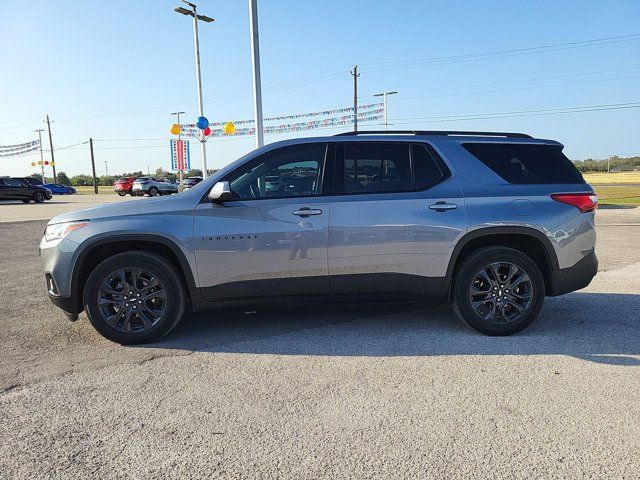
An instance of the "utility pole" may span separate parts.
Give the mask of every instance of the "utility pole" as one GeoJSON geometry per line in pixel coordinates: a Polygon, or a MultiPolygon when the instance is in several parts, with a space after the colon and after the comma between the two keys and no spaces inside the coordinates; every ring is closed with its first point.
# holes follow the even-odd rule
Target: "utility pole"
{"type": "Polygon", "coordinates": [[[105,177],[109,176],[108,175],[108,161],[105,160],[104,162],[105,166],[105,177]]]}
{"type": "MultiPolygon", "coordinates": [[[[194,43],[194,48],[196,72],[196,76],[198,100],[199,117],[203,117],[202,83],[201,78],[201,71],[199,47],[198,28],[198,20],[201,20],[207,23],[213,22],[215,19],[202,15],[198,15],[196,9],[196,5],[186,0],[182,0],[183,3],[191,7],[191,11],[188,10],[182,7],[176,7],[173,11],[189,16],[193,17],[194,43]]],[[[205,141],[204,131],[201,129],[199,136],[201,147],[202,166],[203,174],[203,179],[207,178],[206,146],[205,141]]]]}
{"type": "Polygon", "coordinates": [[[250,27],[251,33],[251,47],[252,63],[253,83],[254,105],[255,128],[256,142],[256,148],[262,147],[264,143],[263,130],[262,96],[261,91],[260,57],[259,48],[258,14],[257,7],[257,0],[249,0],[250,27]]]}
{"type": "Polygon", "coordinates": [[[39,143],[40,157],[40,161],[42,176],[42,181],[44,185],[46,183],[45,178],[44,162],[43,155],[43,150],[42,146],[41,133],[45,130],[43,129],[38,129],[34,131],[38,133],[39,143]]]}
{"type": "Polygon", "coordinates": [[[95,194],[98,194],[98,185],[96,176],[95,163],[94,156],[93,141],[91,137],[89,140],[90,152],[92,167],[93,185],[95,194]]]}
{"type": "Polygon", "coordinates": [[[393,91],[387,92],[385,90],[385,92],[374,94],[374,97],[378,97],[382,96],[383,98],[384,120],[384,130],[387,131],[388,129],[388,103],[387,97],[390,95],[399,93],[397,91],[393,91]]]}
{"type": "MultiPolygon", "coordinates": [[[[180,115],[186,113],[183,111],[179,111],[181,112],[172,112],[171,115],[176,115],[177,117],[177,124],[180,125],[180,115]]],[[[183,180],[183,171],[181,168],[179,171],[179,178],[181,184],[183,180]]],[[[181,134],[179,131],[178,135],[178,139],[180,142],[181,138],[181,134]]]]}
{"type": "Polygon", "coordinates": [[[45,122],[43,123],[46,123],[48,128],[48,133],[50,145],[51,161],[51,163],[53,171],[53,184],[57,183],[57,178],[55,165],[54,154],[54,150],[52,142],[51,126],[49,125],[52,123],[49,118],[49,116],[47,113],[45,122]]]}
{"type": "Polygon", "coordinates": [[[358,67],[356,64],[351,72],[350,72],[354,79],[354,88],[353,86],[354,94],[353,100],[354,106],[354,118],[353,116],[354,131],[357,132],[358,126],[358,109],[357,86],[357,80],[360,75],[357,71],[358,67]]]}

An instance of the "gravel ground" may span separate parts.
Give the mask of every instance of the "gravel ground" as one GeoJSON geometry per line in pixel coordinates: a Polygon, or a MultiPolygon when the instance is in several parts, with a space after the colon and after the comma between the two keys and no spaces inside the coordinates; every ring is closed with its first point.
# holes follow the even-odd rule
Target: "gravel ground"
{"type": "Polygon", "coordinates": [[[538,322],[521,334],[506,338],[486,338],[461,325],[448,307],[403,304],[282,306],[222,309],[202,314],[189,314],[169,337],[152,347],[121,347],[105,340],[92,330],[84,315],[72,324],[47,300],[36,247],[46,222],[0,223],[0,469],[0,478],[130,478],[412,478],[563,477],[638,478],[640,459],[640,208],[598,211],[600,273],[586,290],[547,300],[538,322]]]}

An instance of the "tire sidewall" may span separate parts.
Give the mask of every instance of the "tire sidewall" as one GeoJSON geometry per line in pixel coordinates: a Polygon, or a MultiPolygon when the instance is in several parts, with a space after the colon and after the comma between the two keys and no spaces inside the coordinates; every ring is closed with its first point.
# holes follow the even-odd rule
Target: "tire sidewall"
{"type": "Polygon", "coordinates": [[[545,294],[545,288],[544,279],[538,267],[529,257],[515,249],[504,247],[487,247],[471,254],[463,263],[460,270],[456,276],[453,293],[454,309],[459,318],[468,325],[484,334],[497,336],[514,334],[529,326],[537,317],[543,305],[545,294]],[[474,311],[469,298],[469,289],[477,273],[485,266],[497,262],[508,262],[516,265],[527,273],[531,281],[532,287],[532,304],[527,312],[515,322],[504,325],[496,325],[483,319],[474,311]]]}
{"type": "Polygon", "coordinates": [[[33,199],[35,203],[42,203],[45,201],[45,197],[43,193],[41,192],[37,192],[33,194],[33,199]]]}
{"type": "Polygon", "coordinates": [[[155,187],[151,187],[149,190],[149,196],[155,197],[158,193],[158,189],[155,187]]]}
{"type": "Polygon", "coordinates": [[[161,256],[144,252],[126,252],[109,258],[98,265],[90,275],[86,283],[83,298],[83,304],[90,321],[96,330],[107,339],[122,344],[135,344],[148,343],[160,339],[172,330],[181,318],[184,312],[186,301],[186,291],[180,276],[175,267],[161,256]],[[99,288],[105,276],[117,269],[124,267],[139,267],[156,276],[166,291],[168,304],[164,316],[154,327],[147,331],[132,333],[120,332],[106,323],[98,310],[97,303],[99,288]]]}

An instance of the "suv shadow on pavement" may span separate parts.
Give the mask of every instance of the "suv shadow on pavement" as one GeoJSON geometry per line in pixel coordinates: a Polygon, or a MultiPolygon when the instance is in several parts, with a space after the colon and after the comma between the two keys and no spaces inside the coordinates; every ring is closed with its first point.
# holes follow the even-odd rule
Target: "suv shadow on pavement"
{"type": "Polygon", "coordinates": [[[640,312],[640,295],[578,292],[560,297],[548,298],[537,323],[517,335],[509,337],[486,337],[459,323],[446,305],[432,306],[414,303],[271,305],[220,308],[210,312],[186,314],[178,328],[162,340],[147,347],[227,353],[333,356],[360,356],[383,357],[406,356],[474,355],[567,355],[598,363],[622,366],[636,366],[640,365],[640,323],[632,318],[633,312],[640,312]]]}

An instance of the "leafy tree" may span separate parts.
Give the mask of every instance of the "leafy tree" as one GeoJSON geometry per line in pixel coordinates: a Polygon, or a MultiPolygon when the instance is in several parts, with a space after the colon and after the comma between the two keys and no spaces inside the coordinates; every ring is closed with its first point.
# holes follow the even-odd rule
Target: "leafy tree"
{"type": "Polygon", "coordinates": [[[65,172],[58,172],[57,177],[58,183],[67,186],[71,185],[71,181],[65,172]]]}
{"type": "Polygon", "coordinates": [[[93,185],[93,180],[92,176],[81,174],[82,175],[77,175],[72,177],[71,180],[71,185],[76,186],[86,186],[93,185]]]}

